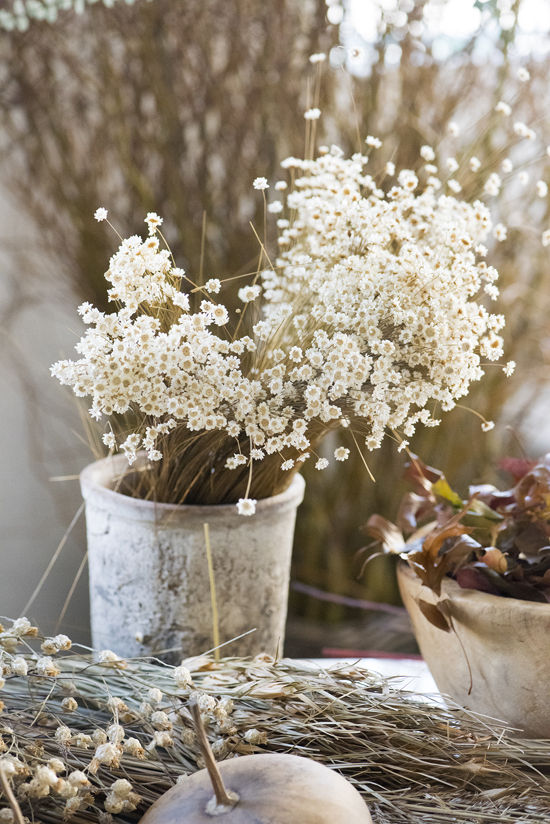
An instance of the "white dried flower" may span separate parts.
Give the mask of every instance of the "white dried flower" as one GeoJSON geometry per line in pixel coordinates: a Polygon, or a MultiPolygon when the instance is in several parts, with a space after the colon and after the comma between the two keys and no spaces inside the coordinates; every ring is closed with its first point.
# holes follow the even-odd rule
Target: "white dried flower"
{"type": "Polygon", "coordinates": [[[273,214],[280,214],[283,210],[283,206],[282,202],[277,200],[278,201],[273,201],[267,205],[267,211],[273,214]]]}
{"type": "Polygon", "coordinates": [[[0,760],[0,766],[4,774],[8,777],[10,777],[17,773],[16,767],[12,759],[3,756],[0,760]]]}
{"type": "Polygon", "coordinates": [[[500,113],[506,116],[506,117],[510,116],[512,110],[511,109],[510,105],[503,101],[499,101],[495,107],[495,111],[500,113]]]}
{"type": "Polygon", "coordinates": [[[382,141],[378,138],[374,136],[370,135],[368,135],[365,140],[366,145],[372,148],[376,149],[381,148],[382,144],[382,141]]]}
{"type": "Polygon", "coordinates": [[[19,656],[12,659],[12,668],[15,675],[20,676],[26,676],[28,672],[28,665],[26,660],[19,656]]]}
{"type": "Polygon", "coordinates": [[[322,470],[326,469],[329,465],[329,460],[325,458],[321,458],[316,461],[315,468],[318,470],[322,470]]]}
{"type": "Polygon", "coordinates": [[[50,677],[55,677],[60,674],[60,669],[54,662],[52,658],[48,656],[44,656],[37,659],[36,664],[36,671],[38,675],[50,677]]]}
{"type": "Polygon", "coordinates": [[[485,183],[484,187],[484,191],[487,195],[495,197],[499,194],[502,182],[500,176],[496,173],[491,173],[485,183]]]}
{"type": "Polygon", "coordinates": [[[326,59],[326,54],[324,53],[314,53],[309,56],[309,62],[313,64],[323,63],[326,59]]]}
{"type": "Polygon", "coordinates": [[[169,732],[165,731],[155,731],[153,736],[152,745],[156,747],[168,748],[173,746],[174,742],[172,737],[169,732]]]}
{"type": "Polygon", "coordinates": [[[350,454],[350,449],[343,447],[338,447],[334,452],[334,456],[336,460],[340,461],[344,461],[348,459],[350,454]]]}
{"type": "Polygon", "coordinates": [[[81,732],[77,732],[72,735],[71,743],[75,746],[85,749],[90,748],[94,743],[92,736],[88,734],[81,732]]]}
{"type": "Polygon", "coordinates": [[[124,728],[119,724],[114,723],[109,726],[106,731],[107,737],[110,742],[116,745],[120,744],[123,741],[125,734],[124,728]]]}
{"type": "Polygon", "coordinates": [[[154,235],[158,228],[159,229],[163,222],[163,219],[157,214],[153,212],[148,212],[144,220],[148,227],[149,233],[150,236],[154,235]]]}
{"type": "Polygon", "coordinates": [[[261,287],[256,284],[241,287],[238,291],[239,300],[245,303],[252,302],[260,295],[261,291],[261,287]]]}
{"type": "Polygon", "coordinates": [[[206,714],[213,713],[216,711],[218,705],[216,699],[212,696],[203,692],[197,691],[192,694],[192,698],[197,701],[197,703],[201,712],[206,714]]]}
{"type": "Polygon", "coordinates": [[[160,703],[163,699],[163,695],[162,691],[158,688],[155,687],[148,690],[147,697],[150,702],[156,704],[160,703]]]}
{"type": "Polygon", "coordinates": [[[460,129],[458,125],[455,121],[450,121],[447,126],[447,130],[451,136],[455,137],[459,135],[460,131],[460,129]]]}
{"type": "Polygon", "coordinates": [[[121,798],[124,799],[128,797],[132,791],[132,785],[128,780],[124,779],[117,779],[112,783],[110,787],[110,791],[121,798]]]}
{"type": "Polygon", "coordinates": [[[94,217],[96,221],[101,222],[107,219],[108,215],[108,211],[107,209],[103,207],[98,207],[94,213],[94,217]]]}
{"type": "Polygon", "coordinates": [[[103,764],[116,767],[119,763],[121,751],[120,747],[111,742],[107,742],[96,747],[93,760],[99,764],[103,764]]]}
{"type": "Polygon", "coordinates": [[[158,710],[152,713],[150,720],[154,727],[159,730],[171,730],[173,727],[172,721],[169,718],[167,714],[163,711],[158,710]]]}
{"type": "Polygon", "coordinates": [[[267,736],[266,732],[258,730],[254,728],[246,731],[243,736],[246,742],[251,744],[258,745],[267,744],[267,736]]]}
{"type": "Polygon", "coordinates": [[[240,498],[237,503],[237,511],[239,515],[247,516],[251,516],[255,514],[257,501],[253,499],[247,498],[240,498]]]}
{"type": "Polygon", "coordinates": [[[90,782],[88,778],[85,773],[79,770],[75,770],[68,775],[67,780],[70,784],[78,788],[85,788],[90,786],[90,782]]]}
{"type": "Polygon", "coordinates": [[[92,739],[95,745],[99,745],[108,742],[108,737],[106,731],[100,728],[96,728],[92,734],[92,739]]]}
{"type": "Polygon", "coordinates": [[[76,700],[72,697],[67,697],[61,701],[61,706],[64,712],[72,713],[78,709],[78,704],[76,700]]]}
{"type": "Polygon", "coordinates": [[[141,759],[145,759],[145,750],[138,739],[132,737],[127,739],[123,743],[123,750],[128,754],[134,757],[141,759]]]}
{"type": "Polygon", "coordinates": [[[49,787],[54,787],[59,781],[57,774],[53,769],[48,766],[42,765],[35,770],[34,778],[39,785],[45,785],[49,787]]]}
{"type": "Polygon", "coordinates": [[[59,725],[56,730],[54,736],[56,741],[61,744],[67,744],[71,741],[72,735],[71,730],[67,726],[63,725],[59,725]]]}
{"type": "Polygon", "coordinates": [[[104,808],[106,812],[113,815],[117,815],[123,812],[125,804],[124,805],[124,800],[112,793],[108,793],[105,798],[104,804],[104,808]]]}
{"type": "Polygon", "coordinates": [[[520,67],[517,72],[517,77],[519,81],[523,83],[527,82],[530,78],[530,74],[528,70],[524,67],[520,67]]]}
{"type": "Polygon", "coordinates": [[[514,373],[516,366],[516,362],[512,360],[511,360],[507,362],[503,368],[503,371],[506,376],[509,377],[514,373]]]}
{"type": "Polygon", "coordinates": [[[495,423],[492,421],[483,421],[481,424],[481,428],[483,432],[488,432],[495,428],[495,423]]]}
{"type": "Polygon", "coordinates": [[[267,179],[264,177],[257,177],[253,182],[253,188],[262,191],[268,189],[269,185],[267,179]]]}
{"type": "Polygon", "coordinates": [[[321,115],[321,111],[318,107],[314,107],[305,111],[304,115],[304,119],[311,121],[319,119],[321,115]]]}
{"type": "Polygon", "coordinates": [[[35,637],[38,633],[37,627],[33,626],[27,617],[22,617],[13,621],[10,631],[13,635],[27,637],[35,637]]]}
{"type": "Polygon", "coordinates": [[[536,192],[538,197],[543,198],[547,197],[548,191],[548,186],[545,181],[539,180],[536,184],[536,192]]]}
{"type": "Polygon", "coordinates": [[[542,233],[542,245],[545,247],[550,246],[550,230],[548,229],[542,233]]]}
{"type": "Polygon", "coordinates": [[[497,241],[502,241],[506,240],[507,236],[507,229],[505,225],[501,223],[495,225],[493,231],[493,235],[497,241]]]}
{"type": "Polygon", "coordinates": [[[221,289],[221,281],[217,278],[211,278],[206,281],[204,286],[205,290],[210,293],[215,294],[219,293],[221,289]]]}
{"type": "Polygon", "coordinates": [[[420,150],[420,154],[423,159],[428,162],[432,162],[435,158],[435,153],[432,147],[428,145],[423,145],[420,150]]]}
{"type": "Polygon", "coordinates": [[[127,662],[111,650],[103,650],[98,653],[98,663],[103,665],[110,666],[114,668],[123,669],[127,667],[127,662]]]}
{"type": "Polygon", "coordinates": [[[472,156],[469,161],[469,166],[472,172],[478,172],[481,167],[481,161],[476,156],[472,156]]]}
{"type": "Polygon", "coordinates": [[[183,665],[180,665],[173,670],[173,676],[177,686],[180,688],[184,688],[192,686],[193,682],[190,671],[183,665]]]}

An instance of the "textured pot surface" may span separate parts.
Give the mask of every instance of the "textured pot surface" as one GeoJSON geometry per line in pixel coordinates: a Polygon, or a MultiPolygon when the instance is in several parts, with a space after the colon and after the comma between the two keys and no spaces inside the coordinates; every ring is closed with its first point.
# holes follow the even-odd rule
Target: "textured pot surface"
{"type": "Polygon", "coordinates": [[[279,495],[258,502],[255,516],[239,516],[234,505],[208,506],[179,506],[136,499],[113,491],[114,479],[127,469],[125,456],[115,456],[91,464],[81,473],[81,489],[85,500],[90,577],[92,642],[95,649],[111,649],[125,657],[160,654],[164,650],[173,650],[172,661],[204,652],[213,647],[213,621],[204,528],[206,522],[209,526],[219,618],[220,643],[228,641],[252,629],[256,631],[224,648],[226,654],[239,656],[265,652],[273,654],[282,648],[287,606],[290,565],[296,509],[303,499],[304,480],[296,475],[289,488],[279,495]]]}
{"type": "Polygon", "coordinates": [[[451,579],[444,579],[440,599],[446,601],[455,631],[447,632],[432,625],[418,608],[418,598],[434,604],[440,600],[425,586],[405,563],[399,563],[398,580],[403,600],[411,618],[420,649],[441,692],[449,696],[461,705],[480,713],[499,719],[533,737],[550,738],[550,713],[548,701],[548,686],[550,682],[550,605],[497,596],[461,588],[451,579]],[[468,663],[471,669],[471,690],[469,694],[470,677],[468,663]]]}

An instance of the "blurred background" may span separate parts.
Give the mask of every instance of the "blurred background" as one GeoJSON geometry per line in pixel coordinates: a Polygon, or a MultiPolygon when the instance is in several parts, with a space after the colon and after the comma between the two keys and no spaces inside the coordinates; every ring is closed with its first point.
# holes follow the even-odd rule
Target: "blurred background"
{"type": "MultiPolygon", "coordinates": [[[[337,143],[347,152],[357,151],[368,134],[384,140],[379,162],[415,167],[422,144],[445,147],[450,120],[459,127],[451,150],[455,157],[485,157],[495,170],[512,153],[495,106],[502,99],[514,105],[513,115],[549,138],[550,5],[543,0],[282,0],[271,4],[258,0],[113,0],[88,4],[45,2],[3,4],[17,13],[0,12],[0,369],[1,373],[0,614],[31,614],[48,633],[59,627],[77,640],[87,642],[88,612],[84,530],[77,476],[91,456],[76,403],[48,376],[51,362],[69,356],[82,331],[74,308],[85,299],[106,308],[103,273],[117,241],[106,225],[92,220],[95,208],[105,205],[123,236],[142,231],[144,214],[151,209],[165,217],[166,234],[179,266],[204,273],[228,276],[246,271],[257,258],[257,242],[248,223],[264,221],[250,183],[257,175],[276,180],[281,159],[304,152],[304,111],[311,105],[313,85],[321,72],[318,142],[337,143]],[[326,52],[326,63],[310,65],[310,54],[326,52]],[[518,67],[528,67],[530,82],[519,83],[518,67]]],[[[371,457],[372,484],[359,459],[317,474],[306,467],[307,495],[298,515],[287,645],[288,654],[317,655],[324,649],[414,651],[414,643],[398,599],[391,559],[365,561],[374,550],[360,528],[373,512],[394,517],[401,495],[404,458],[390,441],[371,457]]],[[[490,252],[501,277],[500,311],[506,313],[506,358],[517,361],[516,375],[509,379],[496,367],[465,402],[498,425],[485,435],[477,417],[459,408],[445,416],[441,427],[418,432],[410,446],[427,462],[443,469],[454,487],[495,479],[494,465],[500,455],[550,452],[548,363],[550,356],[548,249],[540,245],[541,232],[550,227],[546,201],[536,197],[535,182],[549,176],[543,140],[543,153],[513,157],[530,175],[496,205],[497,218],[508,226],[508,239],[490,252]]],[[[477,195],[477,178],[465,172],[462,182],[466,198],[477,195]]]]}

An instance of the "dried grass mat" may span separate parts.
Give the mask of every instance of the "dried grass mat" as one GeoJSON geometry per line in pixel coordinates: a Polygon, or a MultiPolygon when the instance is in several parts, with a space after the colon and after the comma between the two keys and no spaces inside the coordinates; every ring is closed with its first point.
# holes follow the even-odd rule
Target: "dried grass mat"
{"type": "Polygon", "coordinates": [[[217,759],[253,752],[290,752],[316,759],[347,776],[364,796],[376,824],[512,822],[550,822],[550,741],[522,740],[482,718],[427,703],[422,697],[393,688],[390,681],[353,666],[327,670],[309,663],[261,656],[253,660],[194,658],[177,668],[153,661],[123,661],[109,654],[96,664],[86,655],[58,652],[47,640],[45,650],[53,654],[36,653],[36,641],[5,631],[0,634],[0,659],[5,673],[0,718],[0,771],[5,791],[0,793],[0,822],[19,821],[7,797],[11,788],[24,815],[32,821],[56,824],[68,817],[73,822],[137,822],[149,805],[181,776],[199,768],[200,758],[187,705],[191,694],[197,694],[217,759]]]}

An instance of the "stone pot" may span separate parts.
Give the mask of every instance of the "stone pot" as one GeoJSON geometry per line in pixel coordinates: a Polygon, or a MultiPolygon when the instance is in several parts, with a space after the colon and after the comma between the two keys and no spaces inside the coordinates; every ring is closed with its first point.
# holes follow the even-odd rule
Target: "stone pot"
{"type": "Polygon", "coordinates": [[[548,685],[550,681],[550,604],[497,596],[463,588],[450,578],[444,579],[440,599],[424,585],[405,561],[398,564],[398,582],[402,598],[410,616],[420,650],[440,691],[464,707],[505,722],[530,737],[550,738],[550,712],[548,708],[548,685]],[[419,599],[435,604],[445,599],[455,632],[440,629],[427,620],[417,604],[419,599]]]}
{"type": "Polygon", "coordinates": [[[238,515],[235,504],[214,506],[164,504],[133,498],[113,490],[116,482],[128,468],[125,456],[117,455],[92,463],[81,472],[81,490],[85,499],[90,583],[92,644],[96,650],[109,649],[124,657],[159,655],[170,650],[163,658],[171,662],[202,653],[213,647],[213,617],[204,528],[208,522],[215,583],[220,644],[255,628],[254,632],[222,648],[222,654],[242,656],[282,651],[287,607],[291,555],[296,511],[303,498],[305,483],[297,474],[286,491],[271,498],[258,501],[255,515],[249,517],[238,515]]]}

